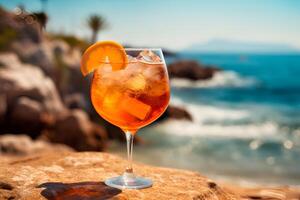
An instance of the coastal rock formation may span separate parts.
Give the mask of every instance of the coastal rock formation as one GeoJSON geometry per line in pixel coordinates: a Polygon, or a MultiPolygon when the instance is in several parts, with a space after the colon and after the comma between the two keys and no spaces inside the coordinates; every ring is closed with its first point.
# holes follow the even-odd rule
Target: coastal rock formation
{"type": "Polygon", "coordinates": [[[9,31],[10,35],[12,35],[13,39],[20,41],[29,41],[35,43],[41,42],[42,38],[41,34],[40,33],[41,31],[39,23],[34,19],[34,17],[25,12],[20,9],[16,10],[16,12],[14,13],[5,11],[1,6],[0,9],[0,33],[4,33],[9,31]]]}
{"type": "Polygon", "coordinates": [[[58,144],[51,144],[47,142],[40,140],[32,140],[29,136],[25,135],[18,135],[6,134],[4,135],[0,135],[0,155],[13,156],[24,156],[28,155],[32,156],[37,153],[46,152],[69,152],[73,151],[71,148],[64,145],[58,144]]]}
{"type": "Polygon", "coordinates": [[[103,181],[109,177],[116,176],[122,173],[126,166],[127,162],[120,158],[110,154],[100,153],[62,153],[60,154],[44,154],[39,156],[29,157],[17,160],[10,160],[3,163],[0,167],[0,178],[1,182],[0,193],[0,197],[10,199],[15,198],[36,200],[41,199],[71,199],[75,197],[79,199],[128,199],[132,200],[137,199],[143,199],[147,200],[156,199],[221,199],[239,199],[236,195],[204,177],[194,172],[179,170],[153,167],[135,163],[134,167],[139,175],[150,177],[154,182],[153,187],[141,190],[120,190],[106,186],[103,181]]]}
{"type": "Polygon", "coordinates": [[[169,106],[165,112],[159,119],[159,120],[172,119],[180,119],[192,121],[193,120],[192,116],[187,110],[182,107],[178,107],[173,105],[169,105],[169,106]]]}
{"type": "Polygon", "coordinates": [[[64,107],[54,84],[53,81],[42,72],[39,67],[19,62],[18,58],[12,53],[6,54],[0,54],[0,62],[2,65],[0,69],[0,93],[6,95],[8,103],[14,103],[16,99],[22,96],[25,96],[41,103],[43,110],[48,112],[55,113],[62,111],[64,107]]]}
{"type": "Polygon", "coordinates": [[[13,43],[12,47],[13,53],[14,51],[23,62],[33,64],[31,65],[39,66],[40,69],[47,75],[51,77],[54,77],[54,72],[55,68],[54,64],[54,57],[51,46],[46,42],[39,43],[37,44],[30,42],[24,41],[26,42],[17,42],[13,43]],[[26,49],[26,51],[23,50],[26,49]]]}
{"type": "Polygon", "coordinates": [[[188,60],[181,60],[176,62],[175,62],[168,65],[168,70],[170,78],[184,78],[192,80],[204,80],[212,78],[214,74],[216,71],[220,71],[221,70],[217,68],[212,66],[204,66],[197,62],[198,61],[188,60]]]}
{"type": "Polygon", "coordinates": [[[13,132],[22,132],[27,131],[31,133],[33,137],[37,137],[35,133],[40,131],[41,127],[45,125],[44,116],[47,115],[51,115],[55,116],[65,111],[65,107],[62,102],[54,84],[50,78],[45,76],[41,69],[36,66],[21,63],[18,59],[15,54],[9,53],[4,54],[0,54],[0,87],[1,101],[4,101],[1,111],[1,115],[5,122],[1,129],[8,131],[4,128],[11,127],[13,132]]]}
{"type": "Polygon", "coordinates": [[[81,53],[79,49],[75,48],[71,49],[65,41],[59,40],[45,40],[37,44],[30,42],[14,42],[11,47],[13,52],[15,52],[18,56],[23,62],[38,66],[41,68],[44,73],[56,81],[60,81],[62,73],[66,73],[70,70],[75,70],[79,71],[79,65],[81,58],[81,53]],[[23,50],[26,49],[26,51],[23,50]]]}
{"type": "Polygon", "coordinates": [[[15,54],[11,53],[2,53],[0,56],[0,100],[1,104],[0,109],[0,132],[18,133],[21,134],[26,133],[33,138],[41,137],[52,142],[66,144],[79,151],[96,150],[104,150],[107,136],[106,130],[102,127],[92,122],[84,110],[70,110],[64,105],[61,99],[53,80],[44,74],[41,69],[37,66],[21,63],[15,54]]]}
{"type": "Polygon", "coordinates": [[[50,200],[59,199],[83,199],[90,200],[94,199],[151,200],[164,199],[189,200],[217,200],[254,199],[298,199],[300,195],[300,191],[289,187],[265,188],[243,188],[238,186],[226,185],[215,182],[195,172],[166,168],[161,168],[134,163],[134,168],[139,175],[151,178],[154,182],[153,187],[141,190],[120,190],[105,185],[103,181],[107,178],[119,175],[123,172],[128,162],[112,154],[91,152],[73,153],[63,152],[59,154],[55,153],[45,153],[19,158],[0,158],[0,199],[19,199],[42,200],[46,199],[50,200]]]}
{"type": "Polygon", "coordinates": [[[42,136],[48,140],[54,143],[59,143],[66,144],[71,147],[78,151],[103,151],[106,146],[107,133],[105,129],[101,126],[95,124],[90,121],[87,113],[82,110],[74,109],[65,114],[58,118],[54,126],[53,130],[51,130],[42,136]]]}

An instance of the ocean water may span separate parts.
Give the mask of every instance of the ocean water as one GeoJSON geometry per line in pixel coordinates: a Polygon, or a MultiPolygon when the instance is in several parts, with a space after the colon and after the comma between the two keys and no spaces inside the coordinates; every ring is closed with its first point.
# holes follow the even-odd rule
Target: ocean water
{"type": "MultiPolygon", "coordinates": [[[[197,54],[181,53],[177,59],[193,59],[205,64],[215,65],[224,70],[217,73],[212,80],[193,82],[181,79],[173,79],[171,83],[172,95],[171,104],[185,107],[192,115],[194,121],[176,120],[170,120],[141,129],[139,135],[145,140],[147,144],[134,146],[134,159],[137,161],[160,166],[194,170],[212,178],[242,184],[262,184],[279,185],[283,184],[300,185],[300,55],[254,55],[206,54],[197,54]]],[[[125,146],[114,144],[110,150],[125,156],[125,146]]]]}

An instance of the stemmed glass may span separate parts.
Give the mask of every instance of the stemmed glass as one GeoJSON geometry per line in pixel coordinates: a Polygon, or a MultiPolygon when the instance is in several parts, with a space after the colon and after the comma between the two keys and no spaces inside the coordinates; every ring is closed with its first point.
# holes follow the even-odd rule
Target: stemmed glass
{"type": "Polygon", "coordinates": [[[93,106],[99,115],[109,122],[121,128],[125,132],[127,143],[127,149],[128,165],[123,175],[107,179],[105,183],[110,186],[121,189],[138,189],[151,187],[153,182],[149,179],[137,176],[133,173],[132,160],[133,141],[135,135],[139,129],[155,121],[166,109],[168,105],[170,97],[170,92],[168,74],[163,55],[161,49],[139,49],[127,48],[125,50],[127,58],[127,63],[125,69],[115,70],[110,66],[117,63],[106,62],[101,68],[95,70],[91,87],[91,98],[93,106]]]}

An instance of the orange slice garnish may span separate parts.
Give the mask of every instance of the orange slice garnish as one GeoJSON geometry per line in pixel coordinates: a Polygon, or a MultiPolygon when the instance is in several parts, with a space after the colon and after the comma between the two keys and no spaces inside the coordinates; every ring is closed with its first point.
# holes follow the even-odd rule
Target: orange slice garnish
{"type": "Polygon", "coordinates": [[[103,66],[106,62],[112,66],[112,70],[119,70],[125,68],[125,67],[127,63],[127,58],[125,50],[122,45],[119,44],[113,41],[101,41],[103,42],[98,42],[90,46],[84,53],[81,60],[81,71],[84,76],[92,72],[96,69],[103,66]]]}

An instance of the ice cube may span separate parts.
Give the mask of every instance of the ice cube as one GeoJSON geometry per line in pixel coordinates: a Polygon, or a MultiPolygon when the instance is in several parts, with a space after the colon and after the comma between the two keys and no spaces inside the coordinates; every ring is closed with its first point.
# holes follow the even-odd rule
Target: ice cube
{"type": "Polygon", "coordinates": [[[122,94],[123,93],[116,90],[110,90],[112,91],[107,91],[105,94],[103,101],[102,100],[102,105],[104,109],[109,111],[112,112],[114,110],[116,110],[116,106],[121,100],[122,94]]]}
{"type": "Polygon", "coordinates": [[[95,76],[93,80],[94,87],[98,89],[96,90],[103,91],[108,91],[108,92],[113,90],[115,91],[124,92],[124,81],[126,80],[124,75],[124,71],[118,70],[120,71],[115,71],[104,73],[98,76],[95,76]]]}
{"type": "Polygon", "coordinates": [[[122,101],[120,105],[120,110],[124,111],[132,116],[133,116],[141,120],[144,120],[150,114],[151,110],[151,106],[146,104],[143,102],[135,98],[128,96],[130,95],[125,95],[122,97],[122,101]]]}
{"type": "Polygon", "coordinates": [[[144,69],[143,74],[147,80],[150,80],[159,81],[164,78],[165,74],[165,72],[162,65],[152,65],[148,66],[148,67],[144,69]]]}
{"type": "Polygon", "coordinates": [[[137,59],[140,61],[151,62],[158,63],[156,62],[161,62],[161,58],[156,54],[153,51],[149,50],[145,50],[141,51],[139,55],[138,54],[137,59]]]}
{"type": "Polygon", "coordinates": [[[166,81],[165,80],[163,81],[159,81],[161,82],[156,81],[151,83],[147,89],[146,93],[148,94],[146,95],[153,96],[160,96],[166,93],[169,89],[168,90],[168,85],[166,81]]]}
{"type": "Polygon", "coordinates": [[[127,55],[128,63],[133,63],[137,62],[137,58],[134,57],[130,55],[127,55]]]}
{"type": "Polygon", "coordinates": [[[135,74],[142,73],[142,72],[145,68],[144,64],[140,62],[136,62],[132,63],[129,63],[125,69],[126,73],[126,75],[131,76],[135,74]]]}
{"type": "Polygon", "coordinates": [[[144,76],[140,73],[139,74],[135,74],[133,75],[127,80],[126,84],[126,88],[134,91],[141,91],[145,89],[146,87],[146,80],[144,76]]]}

